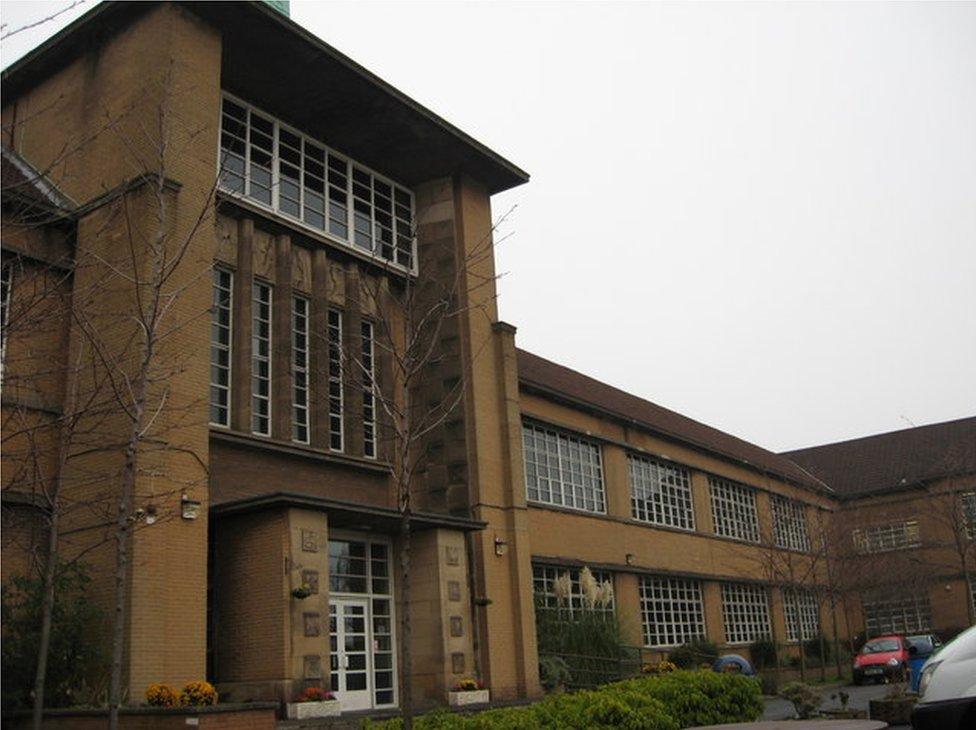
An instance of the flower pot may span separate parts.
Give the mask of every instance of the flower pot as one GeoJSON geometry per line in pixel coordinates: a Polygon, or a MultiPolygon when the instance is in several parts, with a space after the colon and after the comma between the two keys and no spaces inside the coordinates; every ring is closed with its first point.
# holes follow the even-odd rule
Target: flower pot
{"type": "Polygon", "coordinates": [[[451,691],[448,693],[449,705],[453,707],[457,707],[482,704],[488,704],[490,697],[490,691],[486,689],[462,691],[451,691]]]}
{"type": "Polygon", "coordinates": [[[287,719],[303,719],[329,717],[339,716],[341,712],[339,700],[332,700],[305,702],[289,702],[286,706],[286,715],[287,719]]]}
{"type": "Polygon", "coordinates": [[[904,725],[910,725],[911,712],[918,698],[914,697],[903,697],[892,699],[874,699],[869,701],[869,719],[887,722],[889,726],[904,725]]]}

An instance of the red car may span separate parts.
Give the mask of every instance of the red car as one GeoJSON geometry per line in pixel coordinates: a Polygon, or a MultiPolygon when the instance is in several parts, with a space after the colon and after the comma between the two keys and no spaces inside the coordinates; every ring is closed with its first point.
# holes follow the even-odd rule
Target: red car
{"type": "Polygon", "coordinates": [[[861,684],[868,679],[889,680],[902,680],[907,674],[909,657],[908,644],[904,637],[891,635],[872,638],[866,642],[854,660],[853,671],[853,680],[855,684],[861,684]]]}

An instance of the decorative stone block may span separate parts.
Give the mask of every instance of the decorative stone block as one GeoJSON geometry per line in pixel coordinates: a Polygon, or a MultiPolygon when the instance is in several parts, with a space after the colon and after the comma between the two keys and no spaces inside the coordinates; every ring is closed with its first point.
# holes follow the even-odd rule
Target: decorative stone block
{"type": "Polygon", "coordinates": [[[448,591],[448,597],[450,601],[461,601],[461,587],[459,581],[448,581],[447,585],[448,591]]]}
{"type": "Polygon", "coordinates": [[[463,622],[463,618],[460,616],[450,616],[450,635],[453,637],[460,637],[464,635],[463,622]]]}
{"type": "Polygon", "coordinates": [[[304,636],[309,637],[317,637],[321,635],[320,618],[319,613],[309,612],[303,614],[304,636]]]}
{"type": "Polygon", "coordinates": [[[308,586],[312,594],[314,595],[319,593],[319,572],[316,570],[304,570],[301,572],[302,580],[302,584],[308,586]]]}
{"type": "Polygon", "coordinates": [[[456,566],[460,565],[460,549],[456,547],[448,546],[445,548],[446,556],[446,562],[448,566],[456,566]]]}
{"type": "Polygon", "coordinates": [[[464,653],[460,652],[455,652],[451,654],[452,666],[452,674],[463,674],[465,671],[466,662],[464,653]]]}
{"type": "Polygon", "coordinates": [[[310,654],[303,657],[303,675],[305,679],[322,679],[321,655],[310,654]]]}
{"type": "Polygon", "coordinates": [[[301,531],[301,551],[314,553],[319,551],[317,533],[313,530],[303,529],[301,531]]]}
{"type": "Polygon", "coordinates": [[[341,712],[340,704],[339,700],[328,700],[319,702],[307,702],[287,703],[286,708],[287,719],[304,719],[324,717],[332,717],[339,716],[341,712]]]}
{"type": "Polygon", "coordinates": [[[456,692],[452,691],[448,693],[448,697],[450,706],[455,707],[474,705],[487,704],[490,699],[489,689],[483,689],[481,690],[466,691],[456,692]]]}

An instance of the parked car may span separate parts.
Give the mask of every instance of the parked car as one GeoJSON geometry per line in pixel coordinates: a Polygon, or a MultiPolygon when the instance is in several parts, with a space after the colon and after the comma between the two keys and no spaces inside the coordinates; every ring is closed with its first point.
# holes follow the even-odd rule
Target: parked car
{"type": "Polygon", "coordinates": [[[976,625],[961,633],[927,661],[921,672],[919,690],[920,700],[914,707],[911,718],[912,726],[915,730],[967,730],[976,727],[976,625]]]}
{"type": "Polygon", "coordinates": [[[873,679],[882,681],[891,680],[900,680],[907,674],[909,658],[908,644],[905,638],[901,636],[891,635],[872,638],[866,642],[854,660],[853,669],[853,680],[855,684],[861,684],[868,680],[873,679]]]}
{"type": "Polygon", "coordinates": [[[935,634],[907,635],[906,640],[909,646],[910,691],[918,692],[921,672],[926,661],[943,646],[942,641],[935,634]]]}

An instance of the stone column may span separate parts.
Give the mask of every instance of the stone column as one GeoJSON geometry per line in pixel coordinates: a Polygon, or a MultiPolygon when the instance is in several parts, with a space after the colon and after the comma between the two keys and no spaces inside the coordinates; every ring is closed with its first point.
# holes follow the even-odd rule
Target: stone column
{"type": "Polygon", "coordinates": [[[344,371],[344,412],[345,452],[355,456],[363,456],[362,386],[363,382],[361,362],[362,352],[362,339],[361,332],[362,318],[359,268],[354,264],[349,264],[345,271],[346,306],[343,323],[344,371]]]}
{"type": "Polygon", "coordinates": [[[330,448],[329,395],[328,326],[328,316],[329,304],[328,293],[330,264],[324,248],[320,247],[315,249],[312,255],[312,288],[310,304],[311,308],[310,365],[311,400],[310,407],[311,427],[310,440],[313,447],[326,450],[330,448]]]}
{"type": "Polygon", "coordinates": [[[296,693],[309,686],[319,686],[329,690],[330,674],[328,568],[328,524],[326,513],[291,508],[288,512],[288,550],[286,562],[290,592],[307,585],[313,591],[307,598],[299,599],[290,594],[288,633],[290,644],[289,667],[292,693],[296,693]]]}
{"type": "Polygon", "coordinates": [[[620,624],[625,643],[632,646],[644,646],[640,597],[640,576],[632,573],[616,573],[614,577],[615,599],[615,607],[618,620],[620,624]]]}
{"type": "Polygon", "coordinates": [[[722,610],[721,591],[720,583],[711,581],[701,581],[707,637],[708,640],[721,645],[726,642],[722,610]]]}

